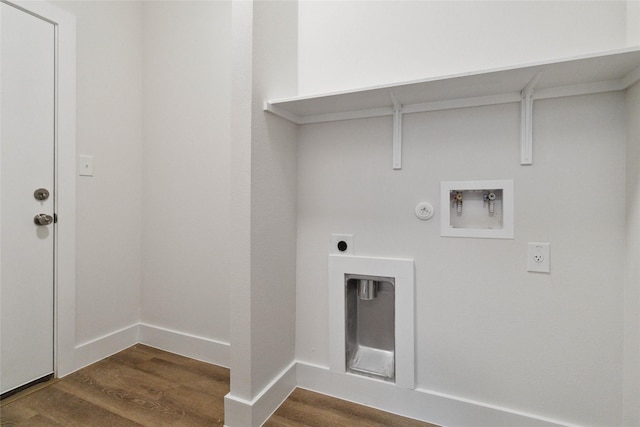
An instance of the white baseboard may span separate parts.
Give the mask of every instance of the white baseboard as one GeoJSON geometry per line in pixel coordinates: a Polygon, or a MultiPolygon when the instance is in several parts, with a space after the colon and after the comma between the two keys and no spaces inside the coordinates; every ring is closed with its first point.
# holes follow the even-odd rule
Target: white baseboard
{"type": "Polygon", "coordinates": [[[189,334],[143,323],[139,323],[139,342],[159,349],[220,366],[225,367],[229,367],[230,363],[230,344],[203,337],[189,334]]]}
{"type": "Polygon", "coordinates": [[[119,330],[79,345],[75,349],[75,371],[103,359],[138,343],[139,334],[138,324],[134,324],[119,330]]]}
{"type": "Polygon", "coordinates": [[[114,354],[138,343],[145,344],[163,350],[224,367],[228,367],[230,356],[230,344],[206,338],[167,329],[152,325],[142,323],[138,323],[79,345],[75,349],[75,371],[114,354]]]}
{"type": "Polygon", "coordinates": [[[436,393],[421,389],[410,389],[398,387],[392,384],[355,375],[335,372],[323,367],[297,362],[297,386],[306,389],[363,405],[369,406],[399,415],[449,427],[484,427],[507,426],[530,427],[569,427],[573,424],[508,409],[436,393]]]}
{"type": "Polygon", "coordinates": [[[286,399],[296,387],[297,383],[297,375],[296,362],[293,362],[286,368],[251,401],[234,396],[230,393],[225,396],[225,426],[259,427],[269,418],[286,399]]]}

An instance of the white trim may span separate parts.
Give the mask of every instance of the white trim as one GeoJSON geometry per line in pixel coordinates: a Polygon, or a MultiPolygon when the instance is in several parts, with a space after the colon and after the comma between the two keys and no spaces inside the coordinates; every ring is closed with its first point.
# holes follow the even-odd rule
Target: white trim
{"type": "Polygon", "coordinates": [[[56,239],[56,261],[54,277],[56,294],[55,301],[55,331],[54,335],[55,373],[59,378],[76,370],[75,353],[75,327],[76,315],[75,304],[76,282],[76,166],[75,158],[76,146],[76,22],[75,17],[47,2],[36,2],[17,0],[5,3],[17,6],[27,12],[40,17],[54,24],[56,29],[56,160],[56,211],[59,220],[55,227],[56,239]]]}
{"type": "Polygon", "coordinates": [[[544,70],[545,69],[539,69],[521,92],[521,165],[532,165],[532,151],[533,147],[532,143],[533,139],[532,135],[533,131],[533,97],[534,89],[544,70]]]}
{"type": "Polygon", "coordinates": [[[230,344],[199,336],[181,332],[144,323],[139,323],[139,343],[205,362],[228,368],[230,364],[230,344]]]}
{"type": "Polygon", "coordinates": [[[637,82],[640,81],[640,67],[639,67],[634,70],[621,79],[621,81],[624,87],[624,89],[627,89],[637,82]]]}
{"type": "Polygon", "coordinates": [[[73,370],[79,369],[96,362],[138,343],[183,356],[224,367],[229,367],[229,358],[230,344],[203,337],[164,328],[158,326],[142,323],[136,323],[78,345],[75,349],[76,357],[76,365],[73,370]]]}
{"type": "MultiPolygon", "coordinates": [[[[389,116],[393,116],[395,110],[391,107],[384,107],[343,111],[332,113],[301,115],[293,113],[275,102],[264,101],[264,110],[299,125],[361,119],[389,116]]],[[[403,113],[408,114],[421,113],[456,109],[497,105],[521,102],[522,98],[521,94],[517,92],[506,92],[497,94],[465,98],[458,98],[403,105],[403,113]]],[[[562,97],[578,96],[620,91],[625,90],[640,78],[637,69],[622,79],[554,87],[540,89],[532,95],[532,100],[541,100],[562,97]]]]}
{"type": "Polygon", "coordinates": [[[625,90],[626,88],[624,84],[621,80],[616,80],[614,81],[607,81],[595,82],[551,88],[543,88],[535,91],[532,96],[533,100],[542,100],[576,96],[591,95],[625,90]]]}
{"type": "Polygon", "coordinates": [[[224,427],[245,427],[252,426],[252,402],[236,397],[229,393],[224,398],[224,427]]]}
{"type": "Polygon", "coordinates": [[[99,361],[121,351],[138,343],[139,329],[138,324],[134,324],[113,332],[79,345],[76,348],[76,369],[80,369],[91,364],[99,361]]]}
{"type": "Polygon", "coordinates": [[[273,105],[268,102],[264,102],[263,107],[264,111],[272,112],[271,113],[283,118],[295,124],[302,124],[301,117],[277,106],[273,105]]]}
{"type": "Polygon", "coordinates": [[[441,111],[453,109],[468,108],[519,102],[521,98],[520,93],[515,92],[501,94],[480,96],[428,102],[403,106],[403,110],[404,114],[431,112],[436,111],[441,111]]]}
{"type": "Polygon", "coordinates": [[[414,389],[401,388],[382,381],[369,381],[363,377],[335,372],[326,367],[318,366],[298,361],[296,370],[298,387],[378,409],[406,417],[446,426],[458,426],[493,427],[499,425],[525,427],[576,427],[576,425],[567,422],[507,408],[435,392],[420,388],[414,389]]]}
{"type": "Polygon", "coordinates": [[[393,109],[387,107],[331,113],[302,116],[287,112],[286,110],[276,105],[272,105],[265,101],[266,108],[265,110],[284,118],[294,123],[299,125],[330,122],[339,121],[361,119],[379,117],[393,116],[393,109]],[[288,118],[284,116],[280,114],[287,114],[288,118]]]}
{"type": "Polygon", "coordinates": [[[392,166],[394,170],[402,169],[402,127],[403,117],[402,106],[397,106],[399,107],[394,108],[393,119],[393,139],[392,148],[393,152],[392,161],[392,166]]]}
{"type": "Polygon", "coordinates": [[[296,387],[297,383],[297,363],[294,361],[287,367],[273,380],[251,401],[236,397],[230,393],[225,396],[225,426],[260,427],[270,417],[287,398],[296,387]]]}

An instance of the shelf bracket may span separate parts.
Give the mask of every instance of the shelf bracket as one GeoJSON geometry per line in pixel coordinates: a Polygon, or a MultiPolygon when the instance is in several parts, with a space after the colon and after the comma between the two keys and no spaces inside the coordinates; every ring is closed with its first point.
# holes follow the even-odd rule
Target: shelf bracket
{"type": "Polygon", "coordinates": [[[539,69],[533,77],[521,92],[521,165],[531,165],[533,162],[533,117],[533,95],[535,87],[543,71],[539,69]]]}
{"type": "Polygon", "coordinates": [[[402,117],[403,119],[402,105],[398,101],[394,94],[390,92],[390,96],[393,103],[393,170],[400,170],[402,167],[402,117]]]}

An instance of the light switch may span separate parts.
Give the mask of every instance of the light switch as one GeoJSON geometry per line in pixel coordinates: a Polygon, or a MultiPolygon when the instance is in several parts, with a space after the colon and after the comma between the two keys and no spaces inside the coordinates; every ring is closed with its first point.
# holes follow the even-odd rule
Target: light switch
{"type": "Polygon", "coordinates": [[[79,155],[79,163],[78,167],[80,176],[93,176],[93,156],[83,155],[79,155]]]}

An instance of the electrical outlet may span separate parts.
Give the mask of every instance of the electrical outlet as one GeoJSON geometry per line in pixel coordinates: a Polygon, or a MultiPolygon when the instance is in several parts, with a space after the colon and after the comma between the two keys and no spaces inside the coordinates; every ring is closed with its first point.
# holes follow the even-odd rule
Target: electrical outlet
{"type": "Polygon", "coordinates": [[[354,238],[353,234],[331,234],[331,241],[330,254],[349,255],[354,255],[354,246],[353,242],[354,238]]]}
{"type": "Polygon", "coordinates": [[[532,272],[550,273],[550,243],[545,243],[529,242],[528,245],[527,271],[532,272]]]}

